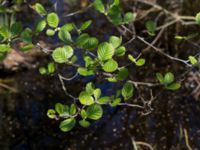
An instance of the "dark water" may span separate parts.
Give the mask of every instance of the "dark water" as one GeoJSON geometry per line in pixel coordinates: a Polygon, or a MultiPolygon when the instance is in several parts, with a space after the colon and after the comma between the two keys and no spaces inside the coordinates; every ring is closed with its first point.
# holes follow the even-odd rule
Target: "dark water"
{"type": "MultiPolygon", "coordinates": [[[[153,89],[153,92],[161,92],[158,97],[153,103],[154,110],[148,116],[142,116],[140,110],[120,106],[113,108],[104,105],[104,117],[98,121],[93,122],[91,127],[87,129],[82,128],[77,125],[70,133],[63,133],[58,129],[59,121],[54,121],[47,118],[46,113],[47,109],[54,107],[56,102],[67,103],[71,101],[69,97],[65,96],[57,76],[50,76],[46,77],[38,74],[38,68],[34,69],[25,69],[3,76],[3,79],[13,79],[9,84],[17,89],[19,93],[12,93],[8,91],[1,91],[0,100],[0,150],[91,150],[134,150],[131,138],[133,138],[137,141],[141,141],[149,143],[157,150],[187,150],[183,129],[187,129],[190,146],[196,150],[200,149],[200,101],[194,99],[188,90],[184,88],[177,92],[168,92],[157,89],[153,89]]],[[[80,76],[78,78],[69,83],[65,83],[70,93],[77,96],[83,85],[90,80],[94,81],[98,87],[102,88],[104,95],[109,94],[116,90],[117,85],[99,81],[93,77],[83,80],[80,76]]],[[[88,31],[92,34],[98,34],[103,39],[107,38],[109,34],[115,33],[118,34],[116,30],[109,26],[107,22],[103,21],[102,16],[98,16],[100,20],[88,31]],[[92,30],[97,27],[101,30],[92,30]]],[[[91,14],[89,9],[88,13],[71,18],[78,23],[89,18],[95,18],[97,14],[91,14]]],[[[153,75],[152,71],[145,68],[138,71],[147,71],[147,73],[142,73],[138,80],[142,80],[146,76],[153,75]]],[[[70,76],[75,71],[71,68],[62,67],[61,72],[70,76]]],[[[167,62],[158,59],[156,63],[164,66],[167,62]]],[[[128,47],[141,47],[139,43],[134,43],[128,47]]],[[[191,45],[180,45],[180,47],[191,47],[191,45]]],[[[72,21],[69,19],[63,19],[63,21],[72,21]]],[[[62,8],[58,11],[62,15],[62,8]]],[[[146,56],[147,58],[152,59],[152,56],[146,56]]],[[[131,70],[131,73],[136,74],[134,70],[131,70]]],[[[55,38],[52,42],[58,41],[55,38]]],[[[145,150],[145,146],[140,148],[145,150]]]]}

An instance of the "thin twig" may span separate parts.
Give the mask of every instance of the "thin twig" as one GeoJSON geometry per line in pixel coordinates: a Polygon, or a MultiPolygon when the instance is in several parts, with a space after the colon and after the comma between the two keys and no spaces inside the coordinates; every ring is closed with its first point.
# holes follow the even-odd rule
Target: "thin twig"
{"type": "Polygon", "coordinates": [[[188,149],[188,150],[192,150],[192,149],[189,143],[188,133],[186,129],[185,128],[183,129],[185,138],[186,145],[188,149]]]}
{"type": "Polygon", "coordinates": [[[9,86],[5,84],[1,83],[0,82],[0,87],[4,88],[12,92],[17,93],[17,90],[16,89],[9,86]]]}

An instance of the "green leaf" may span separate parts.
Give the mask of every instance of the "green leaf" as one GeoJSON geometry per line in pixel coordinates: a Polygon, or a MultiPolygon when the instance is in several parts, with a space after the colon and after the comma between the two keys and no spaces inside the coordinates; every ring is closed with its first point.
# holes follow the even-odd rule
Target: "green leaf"
{"type": "Polygon", "coordinates": [[[7,26],[4,26],[0,28],[0,34],[4,39],[8,39],[10,36],[10,32],[7,26]]]}
{"type": "Polygon", "coordinates": [[[123,21],[121,13],[121,9],[118,5],[114,5],[116,6],[111,7],[108,12],[108,15],[111,23],[115,24],[113,25],[118,25],[123,24],[123,21]]]}
{"type": "Polygon", "coordinates": [[[139,66],[143,66],[145,63],[146,62],[145,59],[141,58],[140,59],[136,61],[136,65],[139,66]]]}
{"type": "Polygon", "coordinates": [[[108,60],[112,58],[113,56],[115,51],[113,46],[111,46],[113,45],[107,42],[103,42],[105,43],[101,43],[98,47],[97,54],[99,59],[102,61],[108,60]]]}
{"type": "Polygon", "coordinates": [[[136,59],[131,55],[129,53],[128,58],[131,62],[136,63],[136,59]]]}
{"type": "Polygon", "coordinates": [[[196,14],[195,19],[197,24],[200,24],[200,12],[196,14]]]}
{"type": "Polygon", "coordinates": [[[37,24],[36,27],[35,31],[36,29],[36,33],[37,31],[38,33],[43,31],[45,29],[46,25],[46,21],[44,19],[40,20],[37,24]]]}
{"type": "Polygon", "coordinates": [[[151,36],[155,36],[156,26],[155,22],[151,21],[147,21],[145,25],[147,29],[149,35],[151,36]]]}
{"type": "Polygon", "coordinates": [[[95,89],[93,93],[94,93],[94,96],[96,100],[99,99],[100,95],[101,97],[101,89],[97,88],[98,89],[95,89]]]}
{"type": "Polygon", "coordinates": [[[10,49],[11,48],[10,45],[6,44],[0,44],[0,53],[8,52],[10,49]]]}
{"type": "Polygon", "coordinates": [[[81,68],[77,68],[79,69],[77,70],[79,74],[83,76],[87,76],[94,75],[96,73],[92,70],[88,70],[85,68],[79,67],[81,68]]]}
{"type": "Polygon", "coordinates": [[[71,116],[72,115],[76,114],[77,110],[77,108],[75,104],[71,104],[69,112],[71,116]]]}
{"type": "Polygon", "coordinates": [[[85,128],[86,128],[90,126],[90,122],[85,120],[80,120],[79,122],[80,126],[81,126],[85,128]]]}
{"type": "Polygon", "coordinates": [[[93,59],[91,57],[87,56],[84,57],[85,65],[87,67],[89,67],[93,65],[94,63],[93,59]]]}
{"type": "Polygon", "coordinates": [[[29,44],[26,44],[20,47],[20,50],[24,52],[34,48],[34,45],[31,43],[27,43],[29,44]]]}
{"type": "Polygon", "coordinates": [[[94,104],[92,105],[87,108],[87,112],[88,118],[93,120],[97,120],[101,118],[103,114],[103,110],[101,106],[102,105],[96,104],[94,104]]]}
{"type": "Polygon", "coordinates": [[[71,130],[72,128],[73,130],[74,125],[75,127],[76,122],[75,118],[70,118],[68,119],[67,119],[61,122],[59,128],[60,126],[60,128],[63,132],[67,132],[71,130]]]}
{"type": "Polygon", "coordinates": [[[39,72],[42,76],[43,75],[47,74],[47,71],[45,67],[41,67],[39,68],[39,72]]]}
{"type": "Polygon", "coordinates": [[[118,81],[119,80],[124,80],[128,77],[129,73],[128,69],[127,68],[124,68],[120,69],[116,77],[118,81]]]}
{"type": "Polygon", "coordinates": [[[85,89],[87,93],[90,93],[88,94],[93,95],[93,93],[95,89],[93,88],[95,88],[93,83],[91,82],[90,82],[86,84],[86,89],[85,89]]]}
{"type": "Polygon", "coordinates": [[[20,22],[14,22],[16,23],[12,24],[11,29],[10,29],[13,36],[16,36],[22,32],[23,28],[22,23],[20,22]]]}
{"type": "Polygon", "coordinates": [[[54,36],[55,35],[55,31],[51,29],[47,29],[46,31],[46,35],[49,36],[54,36]]]}
{"type": "Polygon", "coordinates": [[[36,12],[42,16],[44,16],[48,13],[47,12],[43,6],[39,3],[36,3],[33,8],[34,8],[36,12]]]}
{"type": "Polygon", "coordinates": [[[53,63],[48,63],[47,69],[48,67],[48,73],[50,73],[50,74],[55,72],[55,64],[53,63]]]}
{"type": "Polygon", "coordinates": [[[110,36],[109,40],[109,44],[110,42],[114,48],[116,48],[120,46],[122,42],[122,38],[120,36],[120,38],[116,36],[110,36]]]}
{"type": "Polygon", "coordinates": [[[160,73],[156,73],[156,77],[158,81],[162,84],[164,84],[164,78],[162,74],[160,73]]]}
{"type": "Polygon", "coordinates": [[[59,39],[66,43],[71,43],[72,41],[71,34],[66,30],[61,29],[58,33],[58,35],[59,39]]]}
{"type": "Polygon", "coordinates": [[[108,77],[110,78],[105,78],[110,82],[114,82],[112,83],[117,82],[117,78],[115,77],[108,77]]]}
{"type": "Polygon", "coordinates": [[[83,109],[82,109],[80,114],[83,119],[86,119],[87,117],[87,112],[83,109]]]}
{"type": "Polygon", "coordinates": [[[31,33],[32,35],[32,30],[28,28],[26,28],[21,34],[21,38],[24,42],[31,43],[32,41],[32,37],[31,33]]]}
{"type": "Polygon", "coordinates": [[[123,97],[124,97],[125,101],[126,100],[133,96],[133,93],[134,89],[132,84],[127,82],[128,83],[125,83],[123,87],[121,92],[123,97]]]}
{"type": "Polygon", "coordinates": [[[181,86],[181,84],[179,83],[173,83],[171,84],[166,86],[166,89],[171,90],[178,90],[181,86]]]}
{"type": "Polygon", "coordinates": [[[58,26],[59,22],[59,18],[57,14],[55,13],[49,13],[47,16],[47,22],[50,27],[55,28],[58,26]]]}
{"type": "Polygon", "coordinates": [[[80,103],[84,105],[92,105],[94,102],[94,100],[92,96],[87,92],[84,91],[80,93],[79,98],[80,103]]]}
{"type": "Polygon", "coordinates": [[[105,72],[109,72],[110,73],[116,71],[118,68],[118,64],[115,60],[111,59],[109,60],[104,64],[102,68],[105,72]]]}
{"type": "Polygon", "coordinates": [[[93,21],[89,20],[85,22],[81,25],[80,30],[82,31],[86,30],[91,24],[92,22],[93,21]]]}
{"type": "Polygon", "coordinates": [[[73,53],[73,50],[71,46],[63,46],[65,47],[60,47],[55,49],[52,54],[52,56],[55,62],[59,63],[63,63],[67,62],[70,57],[72,57],[73,53]]]}
{"type": "Polygon", "coordinates": [[[95,50],[93,49],[97,48],[99,42],[97,38],[93,37],[89,38],[88,37],[87,41],[83,46],[83,48],[90,50],[95,50]]]}
{"type": "Polygon", "coordinates": [[[115,55],[120,56],[124,56],[126,52],[126,48],[123,46],[121,46],[115,50],[115,55]]]}
{"type": "Polygon", "coordinates": [[[56,103],[55,105],[55,109],[58,114],[61,115],[64,113],[64,108],[63,104],[59,103],[56,103]]]}
{"type": "Polygon", "coordinates": [[[120,0],[111,0],[110,5],[110,7],[117,6],[120,4],[120,0]]]}
{"type": "Polygon", "coordinates": [[[114,107],[118,105],[121,101],[121,98],[116,98],[116,99],[112,101],[111,106],[114,107]]]}
{"type": "Polygon", "coordinates": [[[164,79],[164,84],[169,84],[173,82],[174,81],[174,77],[173,73],[169,72],[165,74],[164,79]]]}
{"type": "Polygon", "coordinates": [[[57,116],[55,115],[56,113],[54,109],[48,109],[47,114],[47,116],[51,119],[53,119],[57,116]]]}
{"type": "Polygon", "coordinates": [[[103,13],[105,13],[105,8],[103,3],[102,0],[95,0],[93,3],[94,8],[100,12],[103,13]]]}
{"type": "Polygon", "coordinates": [[[76,44],[77,46],[82,48],[88,41],[90,37],[88,34],[84,33],[85,34],[81,34],[76,40],[76,44]]]}
{"type": "Polygon", "coordinates": [[[124,17],[124,22],[125,24],[129,24],[129,23],[134,21],[136,17],[136,13],[128,12],[127,12],[124,17]]]}
{"type": "Polygon", "coordinates": [[[189,56],[188,58],[191,64],[194,65],[198,62],[196,58],[193,56],[189,56]]]}
{"type": "Polygon", "coordinates": [[[61,27],[61,30],[64,30],[69,32],[73,30],[75,26],[74,23],[68,23],[64,25],[61,27]]]}
{"type": "Polygon", "coordinates": [[[103,97],[99,98],[101,99],[98,99],[99,104],[106,104],[110,102],[111,101],[110,97],[106,96],[103,97]]]}

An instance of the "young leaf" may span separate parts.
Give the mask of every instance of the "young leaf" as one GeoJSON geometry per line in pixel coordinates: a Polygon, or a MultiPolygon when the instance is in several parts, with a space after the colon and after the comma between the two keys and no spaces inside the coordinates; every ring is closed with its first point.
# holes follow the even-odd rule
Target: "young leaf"
{"type": "Polygon", "coordinates": [[[61,27],[61,30],[64,30],[69,32],[73,30],[75,26],[74,23],[68,23],[64,25],[61,27]]]}
{"type": "Polygon", "coordinates": [[[191,64],[194,65],[198,62],[196,58],[193,56],[189,56],[188,58],[191,64]]]}
{"type": "Polygon", "coordinates": [[[83,45],[84,48],[90,50],[95,50],[93,49],[97,48],[99,42],[97,38],[93,37],[89,38],[88,38],[87,42],[83,45]]]}
{"type": "Polygon", "coordinates": [[[115,50],[115,55],[120,56],[124,56],[126,52],[126,48],[123,46],[121,46],[115,50]]]}
{"type": "Polygon", "coordinates": [[[99,59],[102,61],[108,60],[112,58],[113,56],[115,51],[113,46],[111,46],[113,45],[107,42],[103,42],[105,43],[101,43],[98,47],[97,54],[99,59]]]}
{"type": "Polygon", "coordinates": [[[120,69],[116,77],[118,81],[119,80],[124,80],[128,77],[129,73],[128,69],[127,68],[124,68],[120,69]]]}
{"type": "Polygon", "coordinates": [[[96,104],[94,104],[90,106],[87,108],[87,113],[88,117],[87,115],[88,118],[93,120],[97,120],[101,118],[103,114],[103,110],[101,106],[102,105],[96,104]]]}
{"type": "Polygon", "coordinates": [[[36,12],[42,16],[44,16],[48,13],[47,12],[43,6],[39,3],[36,3],[33,8],[34,8],[36,12]]]}
{"type": "Polygon", "coordinates": [[[92,22],[93,21],[89,20],[85,22],[81,25],[80,30],[82,31],[86,30],[91,24],[92,22]]]}
{"type": "Polygon", "coordinates": [[[59,63],[63,63],[67,62],[70,57],[72,57],[73,53],[73,50],[71,46],[63,46],[65,47],[60,47],[55,49],[52,54],[52,56],[55,62],[59,63]]]}
{"type": "Polygon", "coordinates": [[[162,84],[164,84],[164,78],[162,74],[160,73],[156,73],[156,77],[158,81],[162,84]]]}
{"type": "Polygon", "coordinates": [[[114,107],[118,105],[121,101],[121,98],[117,98],[115,99],[111,102],[111,106],[114,107]]]}
{"type": "Polygon", "coordinates": [[[110,36],[109,40],[110,41],[108,42],[112,44],[114,48],[116,48],[120,46],[122,42],[122,38],[120,36],[120,38],[116,36],[110,36]]]}
{"type": "Polygon", "coordinates": [[[83,109],[82,109],[80,114],[83,119],[86,119],[87,117],[87,112],[83,109]]]}
{"type": "Polygon", "coordinates": [[[123,87],[121,92],[123,97],[124,97],[125,101],[126,100],[133,96],[133,93],[134,89],[132,84],[130,83],[125,83],[123,87]]]}
{"type": "Polygon", "coordinates": [[[71,34],[66,30],[61,29],[58,33],[58,35],[59,39],[66,43],[68,43],[72,42],[71,34]]]}
{"type": "Polygon", "coordinates": [[[137,59],[136,64],[138,66],[143,66],[145,63],[146,62],[145,59],[142,58],[138,60],[137,59]]]}
{"type": "Polygon", "coordinates": [[[58,114],[60,115],[64,113],[64,108],[63,104],[59,103],[56,103],[55,105],[55,109],[58,114]]]}
{"type": "Polygon", "coordinates": [[[134,63],[136,62],[136,60],[133,56],[129,54],[128,57],[129,60],[134,63]]]}
{"type": "Polygon", "coordinates": [[[171,90],[178,90],[181,86],[181,84],[179,83],[173,83],[171,84],[166,86],[166,89],[171,90]]]}
{"type": "Polygon", "coordinates": [[[127,12],[124,17],[124,22],[125,24],[129,24],[129,23],[134,21],[136,17],[136,13],[128,12],[127,12]]]}
{"type": "Polygon", "coordinates": [[[44,19],[40,20],[37,24],[36,27],[35,31],[36,29],[36,33],[37,31],[38,33],[43,31],[45,29],[46,25],[46,21],[44,19]]]}
{"type": "Polygon", "coordinates": [[[54,109],[48,109],[47,114],[47,116],[51,119],[53,119],[57,116],[55,115],[56,113],[54,109]]]}
{"type": "Polygon", "coordinates": [[[151,21],[147,21],[145,25],[147,29],[149,35],[151,36],[155,36],[156,26],[155,22],[151,21]]]}
{"type": "Polygon", "coordinates": [[[10,30],[13,36],[16,36],[22,32],[23,28],[22,23],[20,22],[16,22],[13,24],[12,25],[10,30]]]}
{"type": "Polygon", "coordinates": [[[47,16],[47,22],[50,27],[55,28],[58,26],[59,22],[59,18],[57,14],[55,13],[49,13],[47,16]]]}
{"type": "Polygon", "coordinates": [[[164,84],[169,84],[173,82],[174,80],[174,75],[170,72],[169,72],[165,74],[164,79],[164,84]]]}
{"type": "Polygon", "coordinates": [[[96,100],[99,99],[100,95],[101,97],[101,89],[97,88],[98,89],[95,89],[93,93],[94,93],[94,96],[96,100]]]}
{"type": "Polygon", "coordinates": [[[46,34],[48,36],[54,36],[55,35],[55,31],[51,29],[47,29],[46,34]]]}
{"type": "Polygon", "coordinates": [[[111,59],[109,60],[104,64],[102,68],[105,72],[109,72],[110,73],[116,71],[118,68],[118,64],[115,60],[111,59]]]}
{"type": "Polygon", "coordinates": [[[43,75],[47,74],[47,71],[45,67],[41,67],[39,68],[39,72],[42,76],[43,75]]]}
{"type": "Polygon", "coordinates": [[[85,128],[86,128],[90,126],[90,122],[85,120],[80,120],[79,122],[80,126],[81,126],[85,128]]]}
{"type": "Polygon", "coordinates": [[[4,39],[8,39],[10,36],[11,35],[9,30],[7,26],[2,26],[4,27],[0,27],[0,34],[4,39]]]}
{"type": "Polygon", "coordinates": [[[71,104],[69,112],[70,115],[72,115],[76,114],[77,110],[77,108],[75,104],[71,104]]]}
{"type": "Polygon", "coordinates": [[[110,102],[111,101],[110,97],[106,96],[103,97],[99,98],[101,99],[98,99],[99,104],[105,104],[110,102]]]}
{"type": "Polygon", "coordinates": [[[84,33],[85,34],[81,34],[76,40],[77,47],[78,46],[82,48],[88,41],[90,37],[88,34],[84,33]]]}
{"type": "Polygon", "coordinates": [[[197,24],[200,24],[200,12],[196,14],[195,19],[197,24]]]}
{"type": "Polygon", "coordinates": [[[9,46],[11,45],[5,44],[0,44],[0,53],[4,53],[9,51],[11,47],[9,46]]]}
{"type": "Polygon", "coordinates": [[[94,102],[94,100],[92,96],[88,93],[84,91],[80,93],[79,98],[80,103],[84,105],[92,105],[94,102]]]}
{"type": "Polygon", "coordinates": [[[94,8],[100,12],[103,13],[105,13],[105,8],[103,3],[102,0],[95,0],[93,3],[94,8]]]}
{"type": "Polygon", "coordinates": [[[121,14],[121,10],[119,6],[115,5],[116,6],[111,7],[108,12],[109,19],[111,23],[115,24],[113,25],[118,25],[123,24],[123,19],[121,14]]]}
{"type": "Polygon", "coordinates": [[[48,73],[50,73],[50,74],[55,72],[55,64],[53,63],[49,63],[47,67],[48,69],[48,73]]]}
{"type": "Polygon", "coordinates": [[[86,89],[85,89],[87,93],[90,93],[88,94],[93,95],[93,93],[95,89],[93,88],[95,88],[93,83],[91,82],[90,82],[86,84],[86,89]]]}
{"type": "Polygon", "coordinates": [[[74,125],[75,127],[76,122],[75,118],[71,118],[67,119],[61,122],[59,126],[61,130],[61,131],[66,132],[71,131],[69,130],[73,129],[74,125]]]}
{"type": "Polygon", "coordinates": [[[77,70],[79,74],[83,76],[87,76],[94,75],[95,74],[94,70],[88,70],[85,68],[79,67],[81,68],[77,68],[79,69],[77,70]]]}
{"type": "Polygon", "coordinates": [[[26,28],[21,34],[21,38],[23,41],[24,42],[31,43],[32,41],[32,34],[31,36],[32,30],[28,28],[26,28]]]}

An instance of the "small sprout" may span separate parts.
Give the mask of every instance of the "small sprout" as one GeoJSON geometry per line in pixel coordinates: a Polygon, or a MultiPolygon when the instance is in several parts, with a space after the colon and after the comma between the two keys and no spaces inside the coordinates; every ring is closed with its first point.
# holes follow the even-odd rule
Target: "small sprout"
{"type": "Polygon", "coordinates": [[[47,74],[47,71],[45,67],[41,67],[39,68],[39,72],[42,76],[43,75],[47,74]]]}
{"type": "Polygon", "coordinates": [[[188,58],[191,64],[193,65],[197,64],[198,61],[197,60],[194,56],[189,56],[188,58]]]}
{"type": "Polygon", "coordinates": [[[48,109],[47,114],[47,116],[51,119],[55,119],[56,115],[55,116],[56,113],[54,109],[48,109]]]}
{"type": "Polygon", "coordinates": [[[143,66],[145,64],[146,60],[143,58],[141,58],[137,60],[136,63],[137,66],[143,66]]]}
{"type": "Polygon", "coordinates": [[[155,36],[156,26],[155,22],[151,21],[147,21],[145,25],[149,35],[151,36],[155,36]]]}

